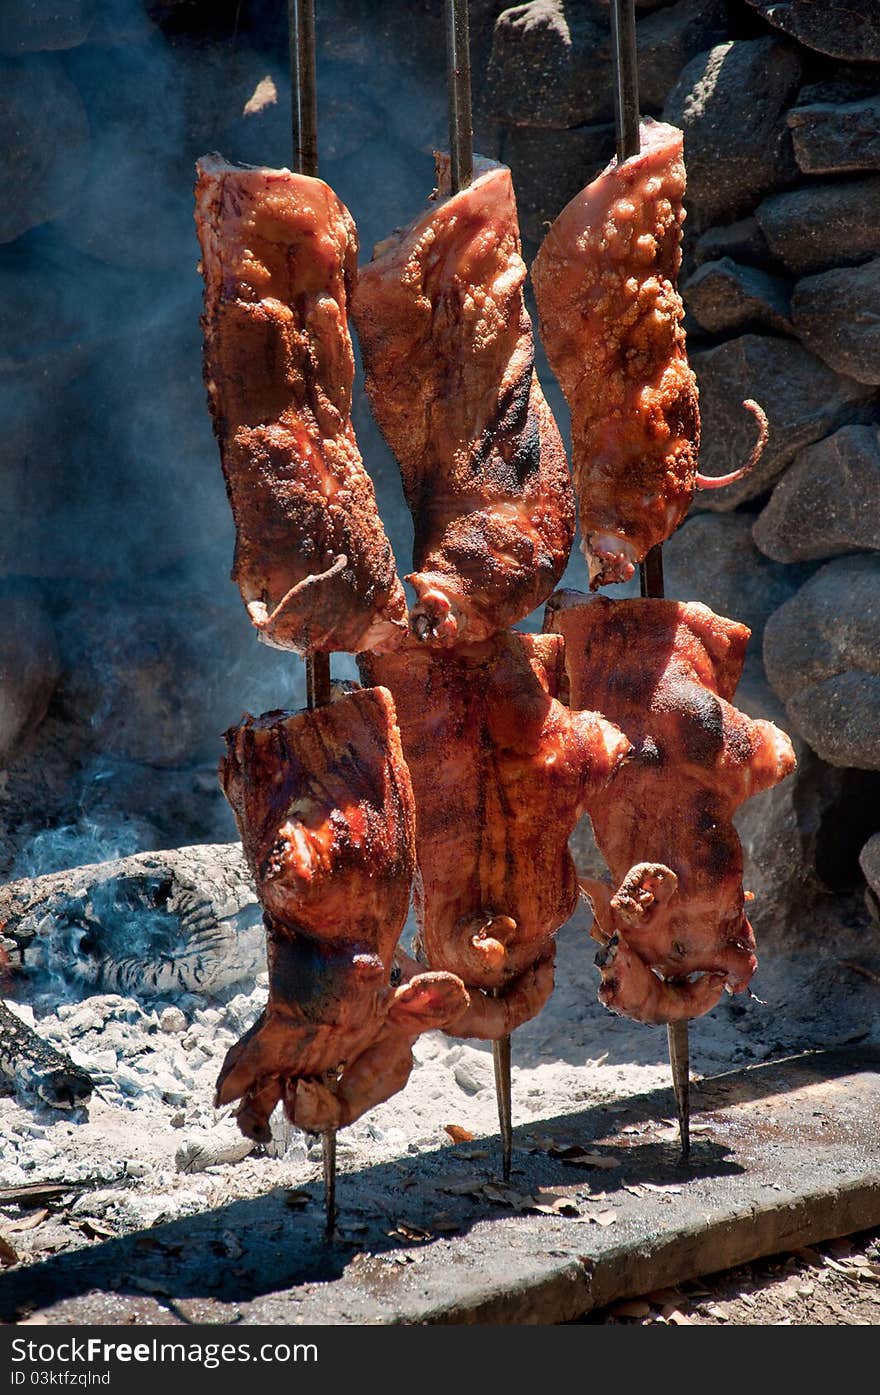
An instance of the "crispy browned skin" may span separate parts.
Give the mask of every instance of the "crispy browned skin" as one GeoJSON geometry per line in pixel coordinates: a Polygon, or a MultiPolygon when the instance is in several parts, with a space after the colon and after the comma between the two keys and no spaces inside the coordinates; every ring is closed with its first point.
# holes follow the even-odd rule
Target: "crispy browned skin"
{"type": "Polygon", "coordinates": [[[416,637],[440,646],[482,640],[526,615],[549,594],[566,565],[574,533],[574,499],[563,443],[535,376],[532,330],[521,291],[525,276],[511,176],[507,168],[478,159],[473,184],[450,196],[448,157],[437,156],[439,193],[419,219],[377,247],[372,262],[361,271],[353,302],[353,314],[363,352],[367,387],[378,424],[398,459],[415,526],[413,585],[418,599],[410,618],[416,637]]]}
{"type": "Polygon", "coordinates": [[[648,119],[641,123],[641,152],[619,165],[616,160],[567,205],[551,227],[532,268],[543,343],[572,412],[573,468],[579,503],[583,550],[589,566],[591,588],[628,579],[651,547],[669,537],[687,513],[695,488],[700,434],[697,387],[687,362],[682,303],[677,290],[685,177],[680,130],[648,119]]]}
{"type": "Polygon", "coordinates": [[[304,654],[387,646],[405,629],[406,606],[390,546],[378,514],[373,486],[363,467],[350,420],[354,363],[346,313],[356,273],[357,235],[348,210],[323,181],[287,171],[233,166],[212,155],[197,163],[196,214],[205,283],[204,344],[205,379],[237,534],[233,574],[254,625],[265,643],[304,654]]]}
{"type": "Polygon", "coordinates": [[[218,1081],[217,1103],[244,1098],[237,1117],[244,1133],[266,1140],[269,1114],[281,1099],[291,1119],[306,1129],[320,1129],[348,1122],[404,1085],[412,1064],[411,1042],[419,1033],[460,1016],[468,1001],[462,985],[449,974],[425,974],[396,989],[390,985],[395,950],[408,908],[415,858],[413,797],[390,694],[382,688],[355,692],[317,711],[247,717],[227,734],[227,754],[221,765],[221,781],[234,813],[266,917],[270,981],[269,1004],[254,1027],[229,1051],[218,1081]],[[335,1092],[328,1088],[328,1074],[341,1072],[335,1092]]]}
{"type": "Polygon", "coordinates": [[[452,1027],[455,1034],[492,1038],[504,1035],[539,1011],[553,987],[554,932],[573,913],[579,889],[567,842],[574,825],[598,790],[607,784],[630,748],[622,733],[594,713],[570,711],[554,698],[562,677],[562,645],[556,637],[502,633],[485,642],[448,651],[426,650],[414,638],[397,654],[361,656],[360,665],[367,680],[388,685],[395,697],[403,746],[412,777],[417,813],[417,861],[416,902],[422,956],[430,967],[458,973],[472,995],[469,1013],[452,1027]]]}
{"type": "Polygon", "coordinates": [[[621,727],[635,747],[635,758],[624,767],[610,792],[598,792],[589,808],[597,841],[612,876],[612,884],[584,881],[595,912],[594,936],[602,942],[600,999],[614,1011],[648,1023],[700,1016],[716,1003],[724,990],[739,992],[746,988],[756,967],[754,934],[744,911],[742,848],[732,823],[733,812],[747,798],[775,785],[794,769],[795,757],[788,737],[768,721],[753,720],[731,705],[750,632],[745,625],[717,616],[701,603],[659,600],[589,601],[577,592],[559,592],[548,605],[547,626],[565,637],[565,658],[572,706],[598,708],[621,727]]]}

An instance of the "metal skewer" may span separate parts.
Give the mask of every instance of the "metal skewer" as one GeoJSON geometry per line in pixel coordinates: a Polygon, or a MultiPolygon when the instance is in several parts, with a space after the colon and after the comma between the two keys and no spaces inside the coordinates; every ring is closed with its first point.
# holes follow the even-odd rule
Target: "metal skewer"
{"type": "MultiPolygon", "coordinates": [[[[291,82],[293,164],[297,172],[313,177],[318,175],[317,126],[317,98],[314,0],[288,0],[289,43],[291,82]]],[[[307,706],[310,711],[328,704],[331,696],[331,679],[330,658],[328,654],[317,653],[305,658],[307,706]]],[[[333,1235],[336,1218],[336,1130],[322,1133],[322,1151],[326,1234],[333,1235]]]]}
{"type": "MultiPolygon", "coordinates": [[[[473,177],[473,139],[468,0],[445,0],[445,14],[451,193],[455,193],[469,185],[473,177]]],[[[494,1072],[502,1147],[502,1174],[505,1181],[510,1179],[512,1146],[511,1053],[510,1035],[492,1042],[494,1072]]]]}
{"type": "MultiPolygon", "coordinates": [[[[611,16],[617,156],[619,162],[638,154],[640,149],[637,50],[634,0],[611,0],[611,16]]],[[[687,1161],[690,1147],[689,1060],[688,1021],[679,1021],[667,1025],[668,1046],[679,1125],[682,1162],[687,1161]]],[[[662,548],[660,544],[651,548],[640,568],[640,591],[643,598],[663,598],[665,593],[663,574],[662,548]]]]}

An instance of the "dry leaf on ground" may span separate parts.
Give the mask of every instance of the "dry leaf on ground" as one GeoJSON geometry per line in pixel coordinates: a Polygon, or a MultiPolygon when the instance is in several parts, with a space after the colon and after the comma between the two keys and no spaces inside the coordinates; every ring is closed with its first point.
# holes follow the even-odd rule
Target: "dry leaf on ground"
{"type": "Polygon", "coordinates": [[[445,1124],[444,1130],[453,1143],[463,1143],[473,1141],[475,1136],[472,1132],[457,1124],[445,1124]]]}

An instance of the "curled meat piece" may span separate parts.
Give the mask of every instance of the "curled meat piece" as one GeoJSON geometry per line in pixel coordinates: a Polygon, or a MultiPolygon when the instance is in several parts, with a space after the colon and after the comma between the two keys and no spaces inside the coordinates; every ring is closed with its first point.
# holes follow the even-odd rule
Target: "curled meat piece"
{"type": "Polygon", "coordinates": [[[322,1091],[337,1095],[339,1120],[346,1123],[403,1086],[412,1064],[410,1045],[416,1035],[460,1016],[469,1002],[462,984],[450,974],[421,975],[402,989],[391,986],[395,952],[407,912],[415,861],[413,796],[390,693],[381,688],[351,693],[316,711],[247,717],[227,734],[227,754],[221,765],[221,782],[234,812],[265,916],[268,935],[269,1003],[257,1023],[228,1053],[217,1084],[218,1105],[242,1097],[238,1125],[253,1138],[267,1139],[269,1114],[281,1100],[291,1119],[305,1128],[319,1127],[328,1110],[322,1091]]]}
{"type": "Polygon", "coordinates": [[[323,181],[289,171],[235,166],[211,155],[197,162],[196,213],[205,283],[204,356],[206,387],[237,532],[233,575],[260,639],[273,646],[306,654],[392,645],[405,630],[406,608],[392,553],[378,513],[373,486],[363,466],[350,419],[354,361],[346,314],[356,275],[357,235],[349,211],[323,181]]]}
{"type": "Polygon", "coordinates": [[[372,262],[361,270],[352,308],[363,353],[367,388],[378,424],[397,457],[415,526],[413,586],[418,598],[410,614],[416,638],[438,646],[480,641],[523,617],[550,594],[566,564],[574,534],[574,498],[563,444],[534,372],[533,334],[523,298],[524,267],[510,170],[478,158],[473,183],[451,195],[448,156],[438,155],[438,192],[426,213],[376,247],[372,262]]]}
{"type": "Polygon", "coordinates": [[[697,474],[700,428],[697,385],[687,360],[682,301],[677,290],[685,177],[682,132],[675,127],[648,119],[641,123],[641,152],[620,164],[615,160],[565,207],[551,227],[532,267],[543,343],[572,412],[573,470],[580,508],[580,523],[591,588],[628,580],[653,546],[668,538],[687,514],[696,486],[714,488],[731,483],[752,468],[766,441],[766,420],[756,403],[745,404],[757,417],[761,436],[749,461],[739,470],[716,480],[697,474]]]}
{"type": "Polygon", "coordinates": [[[591,601],[576,592],[559,592],[547,607],[546,628],[565,637],[565,661],[572,705],[596,707],[616,721],[632,742],[634,753],[609,792],[598,792],[589,807],[596,840],[610,870],[612,882],[583,881],[595,914],[593,933],[603,946],[597,958],[602,974],[601,1000],[614,1011],[649,1023],[696,1017],[713,1007],[723,993],[745,990],[756,968],[754,935],[744,910],[742,849],[731,818],[749,796],[771,788],[794,769],[795,758],[789,738],[769,721],[753,720],[730,705],[743,665],[749,629],[696,603],[648,599],[613,602],[601,597],[591,601]]]}
{"type": "Polygon", "coordinates": [[[556,637],[507,633],[453,650],[430,650],[413,638],[395,654],[361,656],[359,663],[366,680],[386,684],[394,694],[404,751],[411,774],[417,810],[417,862],[416,899],[420,955],[430,967],[459,974],[472,999],[467,1017],[450,1025],[454,1035],[501,1037],[540,1011],[553,986],[553,934],[575,910],[579,886],[567,842],[576,821],[625,760],[631,747],[618,729],[593,712],[571,712],[554,697],[562,680],[562,644],[556,637]]]}

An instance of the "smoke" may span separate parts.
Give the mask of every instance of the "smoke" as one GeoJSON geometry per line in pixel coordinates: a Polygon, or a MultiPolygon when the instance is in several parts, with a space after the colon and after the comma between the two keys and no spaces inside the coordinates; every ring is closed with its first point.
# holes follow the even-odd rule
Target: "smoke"
{"type": "MultiPolygon", "coordinates": [[[[89,121],[88,168],[59,215],[0,248],[0,402],[9,425],[1,445],[0,505],[14,524],[0,539],[0,575],[29,579],[41,595],[62,655],[62,676],[46,723],[12,759],[0,792],[0,863],[30,874],[136,850],[236,836],[214,776],[224,730],[244,712],[304,704],[302,663],[258,643],[230,577],[234,532],[201,378],[201,285],[192,198],[195,160],[213,148],[232,160],[285,166],[292,158],[285,7],[263,0],[215,4],[149,4],[102,0],[87,39],[46,57],[76,89],[89,121]]],[[[445,140],[442,2],[383,7],[364,0],[332,0],[319,6],[318,71],[321,173],[355,214],[365,260],[375,242],[420,212],[434,184],[432,148],[445,140]]],[[[375,426],[359,379],[355,394],[354,424],[401,574],[411,567],[412,526],[396,467],[375,426]]],[[[474,8],[476,70],[487,53],[495,6],[474,8]]],[[[333,658],[334,675],[357,677],[350,656],[333,658]]],[[[583,586],[583,563],[576,557],[566,580],[583,586]]]]}

